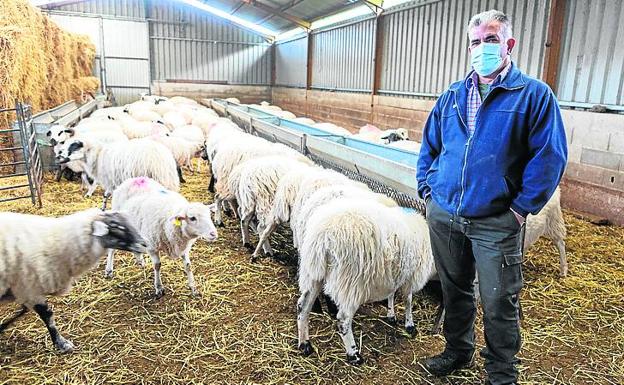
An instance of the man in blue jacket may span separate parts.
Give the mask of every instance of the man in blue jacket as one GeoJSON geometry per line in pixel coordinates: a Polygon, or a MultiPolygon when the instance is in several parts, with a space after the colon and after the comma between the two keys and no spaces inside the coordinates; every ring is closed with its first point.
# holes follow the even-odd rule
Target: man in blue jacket
{"type": "Polygon", "coordinates": [[[444,352],[425,361],[425,367],[435,376],[443,376],[472,364],[474,355],[474,324],[477,309],[472,284],[477,272],[482,303],[486,346],[481,352],[488,375],[487,384],[515,384],[517,380],[516,357],[521,345],[519,321],[519,293],[523,285],[521,262],[525,219],[528,214],[537,214],[555,191],[563,174],[567,157],[565,133],[556,97],[547,85],[522,73],[511,60],[510,56],[516,42],[512,37],[511,22],[504,13],[493,10],[473,16],[468,27],[469,49],[473,71],[463,80],[454,83],[438,99],[425,125],[417,170],[418,194],[425,201],[433,253],[442,287],[445,308],[444,333],[446,344],[444,352]]]}

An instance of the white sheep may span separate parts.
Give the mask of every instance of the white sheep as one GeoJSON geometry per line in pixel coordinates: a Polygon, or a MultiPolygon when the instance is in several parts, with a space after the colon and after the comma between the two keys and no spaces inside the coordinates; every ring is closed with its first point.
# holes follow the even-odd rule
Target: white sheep
{"type": "Polygon", "coordinates": [[[181,113],[177,110],[173,111],[170,111],[163,115],[162,121],[170,130],[187,125],[190,123],[186,115],[181,113]]]}
{"type": "Polygon", "coordinates": [[[200,155],[202,150],[202,145],[195,142],[193,142],[181,137],[177,137],[170,134],[164,135],[154,135],[147,138],[162,144],[170,150],[174,157],[178,166],[178,171],[181,184],[185,182],[181,174],[181,167],[185,166],[194,172],[192,165],[192,159],[200,155]]]}
{"type": "Polygon", "coordinates": [[[230,103],[240,104],[240,100],[236,98],[232,97],[231,98],[227,98],[224,100],[230,103]]]}
{"type": "Polygon", "coordinates": [[[170,98],[169,97],[168,101],[174,104],[189,104],[193,105],[194,104],[199,104],[194,100],[186,97],[180,96],[174,96],[170,98]]]}
{"type": "MultiPolygon", "coordinates": [[[[211,211],[214,206],[207,206],[199,202],[190,202],[178,193],[167,189],[152,179],[143,177],[129,179],[121,184],[113,193],[112,204],[113,210],[118,210],[128,214],[141,236],[145,239],[147,246],[147,252],[153,261],[155,291],[156,297],[161,297],[164,293],[160,272],[161,265],[159,252],[163,252],[175,259],[181,257],[192,295],[198,295],[191,268],[190,251],[197,239],[202,238],[208,241],[213,241],[217,239],[217,232],[211,219],[211,211]]],[[[114,251],[110,250],[108,255],[105,273],[107,277],[112,277],[114,251]]],[[[141,256],[135,254],[135,258],[139,260],[141,256]]]]}
{"type": "Polygon", "coordinates": [[[260,252],[260,248],[269,243],[270,235],[274,232],[278,225],[286,223],[291,220],[291,211],[300,188],[302,180],[312,173],[323,169],[316,167],[304,166],[300,169],[294,169],[289,171],[281,177],[277,185],[272,206],[268,217],[265,221],[265,227],[262,232],[259,232],[259,241],[251,257],[252,262],[257,260],[260,252]]]}
{"type": "MultiPolygon", "coordinates": [[[[241,226],[242,240],[245,247],[251,247],[249,233],[250,222],[254,216],[258,221],[257,232],[261,233],[264,229],[268,220],[279,180],[289,171],[307,169],[312,162],[303,158],[295,158],[280,156],[267,156],[249,160],[238,165],[232,172],[229,179],[230,191],[233,191],[238,204],[241,226]]],[[[273,254],[268,241],[264,246],[265,253],[273,254]]]]}
{"type": "Polygon", "coordinates": [[[156,122],[162,119],[161,115],[156,112],[149,109],[130,109],[129,115],[138,121],[151,122],[156,122]]]}
{"type": "Polygon", "coordinates": [[[340,127],[334,124],[330,123],[317,123],[313,125],[313,127],[326,132],[329,134],[343,136],[350,136],[351,132],[342,127],[340,127]]]}
{"type": "Polygon", "coordinates": [[[309,315],[312,305],[322,288],[338,305],[338,331],[343,340],[349,364],[360,365],[363,361],[352,333],[352,318],[362,304],[387,299],[400,289],[403,293],[405,301],[405,328],[412,334],[414,327],[412,312],[412,293],[421,289],[435,272],[427,225],[423,216],[415,213],[406,214],[399,208],[389,208],[368,199],[337,199],[318,208],[308,222],[308,228],[300,250],[299,287],[301,295],[298,301],[298,331],[299,349],[306,355],[312,354],[313,349],[309,339],[309,315]]]}
{"type": "Polygon", "coordinates": [[[410,140],[400,140],[398,141],[392,142],[388,144],[388,147],[396,148],[399,149],[412,152],[419,154],[421,145],[419,142],[410,140]]]}
{"type": "Polygon", "coordinates": [[[105,212],[95,209],[91,209],[62,217],[54,218],[13,213],[0,213],[0,301],[13,301],[22,305],[22,311],[1,325],[0,332],[29,310],[34,310],[45,323],[55,347],[64,353],[74,351],[73,343],[59,334],[55,324],[52,311],[48,306],[46,297],[63,295],[69,292],[74,281],[86,272],[96,266],[107,249],[120,249],[135,252],[144,252],[145,244],[126,216],[117,212],[105,212]]]}
{"type": "Polygon", "coordinates": [[[148,139],[136,139],[125,142],[101,145],[95,141],[70,138],[63,146],[58,157],[60,163],[65,163],[74,160],[82,161],[87,172],[91,177],[101,184],[105,191],[105,197],[109,196],[115,188],[129,178],[142,176],[146,176],[154,179],[168,188],[175,191],[179,190],[179,181],[175,159],[169,150],[161,144],[148,139]]]}
{"type": "Polygon", "coordinates": [[[547,203],[537,215],[529,214],[526,219],[526,224],[524,244],[524,250],[528,250],[539,238],[543,236],[551,240],[555,245],[559,253],[560,265],[559,273],[561,277],[567,276],[568,271],[568,267],[565,246],[565,240],[567,233],[560,203],[560,190],[558,187],[547,203]]]}
{"type": "Polygon", "coordinates": [[[153,95],[149,95],[146,93],[141,93],[141,100],[149,102],[155,104],[168,100],[168,98],[164,96],[153,95]]]}
{"type": "Polygon", "coordinates": [[[310,125],[312,126],[317,123],[313,120],[309,118],[303,117],[297,117],[293,119],[290,120],[301,124],[310,125]]]}
{"type": "Polygon", "coordinates": [[[109,107],[105,108],[97,109],[91,113],[92,114],[88,117],[97,118],[103,118],[114,117],[125,113],[124,111],[125,107],[121,106],[123,107],[109,107]]]}

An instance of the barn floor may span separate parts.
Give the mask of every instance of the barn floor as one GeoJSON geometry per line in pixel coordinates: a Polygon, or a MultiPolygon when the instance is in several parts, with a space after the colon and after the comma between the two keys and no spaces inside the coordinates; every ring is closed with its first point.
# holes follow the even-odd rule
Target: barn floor
{"type": "MultiPolygon", "coordinates": [[[[136,383],[273,383],[392,384],[396,383],[435,384],[480,384],[484,375],[483,362],[479,357],[474,368],[445,379],[435,379],[421,368],[419,360],[443,348],[443,337],[429,334],[436,307],[431,299],[422,295],[416,297],[414,315],[418,333],[411,339],[401,329],[384,323],[385,308],[378,304],[361,308],[353,325],[367,364],[358,368],[347,365],[341,341],[330,318],[325,315],[314,315],[311,320],[311,336],[317,353],[307,358],[300,356],[296,348],[295,308],[297,295],[294,267],[267,258],[256,264],[249,264],[247,250],[241,246],[237,224],[229,218],[215,243],[198,242],[192,254],[196,278],[202,297],[190,298],[181,262],[163,259],[163,282],[168,292],[160,301],[152,298],[151,262],[142,271],[129,255],[118,254],[115,278],[103,279],[104,262],[94,271],[82,278],[68,296],[51,299],[60,331],[77,345],[72,355],[60,355],[55,352],[42,322],[33,314],[28,314],[0,336],[0,383],[136,383]]],[[[593,225],[579,216],[565,213],[569,234],[567,245],[570,274],[566,279],[558,279],[558,258],[552,244],[542,240],[529,252],[524,265],[526,285],[522,295],[524,314],[521,384],[624,384],[624,228],[593,225]]],[[[44,209],[38,211],[26,201],[0,205],[1,210],[59,215],[99,205],[100,198],[82,199],[77,182],[57,184],[47,175],[44,196],[44,209]]],[[[212,201],[206,192],[207,174],[188,176],[183,192],[189,199],[212,201]]],[[[0,320],[5,319],[18,308],[15,304],[1,303],[0,320]]],[[[294,255],[285,238],[280,235],[278,250],[283,255],[294,255]]],[[[398,315],[402,319],[403,311],[399,304],[398,315]]],[[[483,337],[479,334],[478,342],[482,347],[483,337]]]]}

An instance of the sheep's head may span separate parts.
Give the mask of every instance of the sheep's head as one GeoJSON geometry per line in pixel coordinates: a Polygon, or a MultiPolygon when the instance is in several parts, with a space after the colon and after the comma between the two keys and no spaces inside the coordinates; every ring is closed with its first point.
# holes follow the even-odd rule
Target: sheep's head
{"type": "Polygon", "coordinates": [[[79,160],[84,159],[86,154],[86,150],[82,141],[74,138],[70,138],[70,139],[64,142],[59,149],[56,157],[59,163],[62,164],[75,160],[79,160]]]}
{"type": "Polygon", "coordinates": [[[75,135],[74,129],[70,128],[60,125],[54,125],[47,131],[46,135],[49,139],[51,145],[54,146],[58,144],[63,144],[66,140],[75,135]]]}
{"type": "Polygon", "coordinates": [[[198,202],[190,203],[190,204],[180,212],[175,215],[172,219],[173,225],[181,230],[186,236],[193,237],[200,237],[208,241],[213,241],[217,239],[217,231],[211,217],[216,208],[215,204],[210,205],[208,206],[198,202]]]}
{"type": "Polygon", "coordinates": [[[123,250],[138,253],[146,253],[146,242],[135,229],[126,215],[119,212],[111,211],[103,213],[98,219],[93,222],[92,227],[92,236],[96,237],[104,248],[123,250]]]}

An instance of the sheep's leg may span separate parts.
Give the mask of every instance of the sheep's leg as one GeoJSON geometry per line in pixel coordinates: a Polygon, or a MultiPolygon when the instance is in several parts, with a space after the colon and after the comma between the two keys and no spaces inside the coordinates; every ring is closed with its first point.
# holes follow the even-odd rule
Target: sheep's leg
{"type": "Polygon", "coordinates": [[[183,177],[181,167],[178,165],[176,165],[177,172],[178,174],[180,184],[181,183],[186,183],[185,179],[183,177]]]}
{"type": "Polygon", "coordinates": [[[560,261],[560,276],[562,277],[566,277],[568,273],[568,266],[566,253],[565,246],[565,242],[561,239],[559,239],[555,241],[556,248],[558,249],[560,261]]]}
{"type": "Polygon", "coordinates": [[[214,177],[214,176],[211,175],[208,187],[208,191],[212,193],[216,192],[215,191],[214,188],[216,180],[214,177]]]}
{"type": "Polygon", "coordinates": [[[85,197],[91,197],[95,191],[97,187],[97,182],[96,184],[94,180],[93,183],[90,184],[88,189],[85,195],[85,197]]]}
{"type": "Polygon", "coordinates": [[[338,332],[342,339],[346,350],[348,363],[354,365],[361,365],[364,361],[359,351],[354,338],[352,328],[352,320],[357,308],[343,308],[342,305],[337,316],[337,320],[338,332]]]}
{"type": "Polygon", "coordinates": [[[249,230],[250,222],[253,216],[253,212],[249,212],[244,214],[241,220],[241,225],[242,239],[244,247],[251,249],[250,238],[249,230]]]}
{"type": "Polygon", "coordinates": [[[312,354],[314,350],[309,339],[309,317],[312,306],[320,291],[322,285],[322,281],[313,281],[308,289],[304,289],[301,293],[297,306],[298,318],[297,316],[298,336],[298,347],[304,356],[308,356],[312,354]]]}
{"type": "Polygon", "coordinates": [[[135,260],[136,264],[141,267],[144,268],[145,266],[145,262],[143,258],[141,253],[133,253],[135,260]]]}
{"type": "Polygon", "coordinates": [[[408,334],[412,336],[414,335],[415,331],[414,323],[413,319],[412,304],[413,295],[410,287],[409,291],[405,290],[403,294],[404,295],[405,313],[405,329],[408,334]]]}
{"type": "Polygon", "coordinates": [[[156,298],[161,298],[164,294],[164,290],[161,279],[161,275],[160,271],[161,267],[161,263],[159,255],[157,252],[150,251],[149,253],[153,263],[154,275],[154,280],[155,294],[156,298]]]}
{"type": "Polygon", "coordinates": [[[48,306],[47,301],[42,304],[35,304],[34,309],[43,321],[47,328],[50,336],[55,346],[63,353],[68,353],[73,351],[74,347],[71,341],[66,339],[60,335],[55,324],[52,310],[48,306]]]}
{"type": "Polygon", "coordinates": [[[59,167],[55,176],[55,180],[56,182],[60,182],[61,179],[65,168],[64,165],[59,165],[59,167]]]}
{"type": "Polygon", "coordinates": [[[107,191],[105,191],[103,196],[102,211],[104,211],[106,210],[108,198],[110,197],[111,193],[107,191]]]}
{"type": "Polygon", "coordinates": [[[215,202],[214,200],[215,207],[214,220],[214,224],[220,227],[224,227],[224,223],[223,225],[221,210],[222,212],[222,199],[217,195],[219,194],[215,195],[215,202]]]}
{"type": "Polygon", "coordinates": [[[190,258],[188,250],[187,252],[185,252],[183,257],[184,269],[187,276],[188,281],[188,285],[191,291],[191,295],[193,296],[197,296],[199,294],[196,288],[195,282],[193,274],[191,267],[191,263],[190,258]]]}
{"type": "Polygon", "coordinates": [[[239,219],[241,218],[236,201],[232,200],[228,200],[227,202],[227,206],[228,208],[226,212],[229,215],[227,216],[231,216],[233,214],[231,213],[236,213],[238,215],[239,219]]]}
{"type": "Polygon", "coordinates": [[[0,333],[2,332],[18,319],[20,318],[27,313],[29,309],[26,306],[22,306],[22,308],[20,311],[0,325],[0,333]]]}
{"type": "Polygon", "coordinates": [[[260,248],[267,244],[268,244],[270,248],[270,239],[269,241],[270,236],[277,226],[277,224],[275,221],[271,221],[264,229],[261,234],[259,241],[251,257],[251,262],[256,262],[259,256],[260,248]]]}
{"type": "Polygon", "coordinates": [[[388,295],[387,304],[387,321],[392,325],[396,325],[397,321],[395,311],[394,301],[395,297],[395,293],[393,292],[389,297],[388,295]]]}
{"type": "Polygon", "coordinates": [[[110,249],[109,248],[106,262],[105,273],[105,277],[109,279],[113,277],[114,267],[114,249],[110,249]]]}

